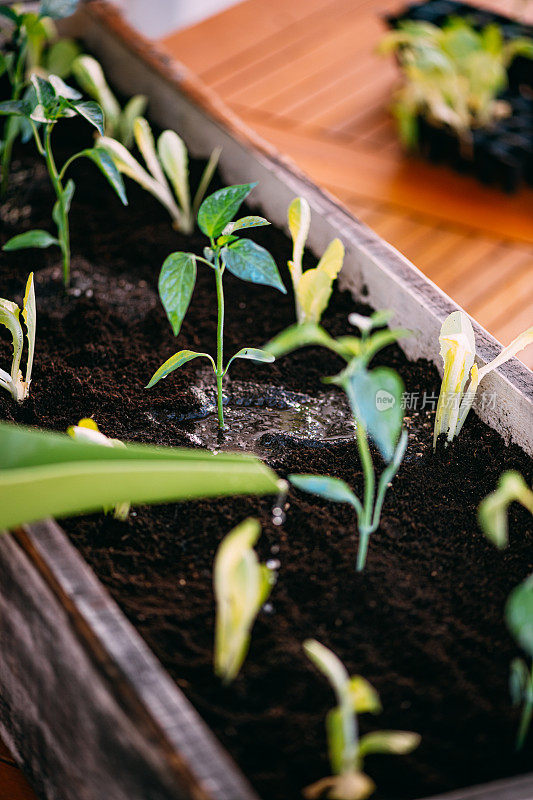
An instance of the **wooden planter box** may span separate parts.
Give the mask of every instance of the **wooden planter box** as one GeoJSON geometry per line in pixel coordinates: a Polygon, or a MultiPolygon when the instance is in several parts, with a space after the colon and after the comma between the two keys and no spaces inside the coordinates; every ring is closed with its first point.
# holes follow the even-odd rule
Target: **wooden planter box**
{"type": "MultiPolygon", "coordinates": [[[[0,733],[20,762],[40,797],[50,800],[258,800],[249,784],[110,597],[56,523],[47,521],[0,538],[0,733]]],[[[347,247],[342,281],[359,299],[363,291],[371,306],[396,310],[395,323],[415,329],[418,334],[403,345],[409,359],[424,357],[439,363],[437,339],[442,320],[458,307],[413,266],[248,129],[181,65],[170,62],[124,24],[118,13],[100,1],[89,3],[65,26],[69,35],[79,36],[100,59],[111,81],[125,93],[142,92],[150,96],[150,116],[161,126],[178,129],[195,155],[207,155],[216,144],[223,144],[221,170],[228,183],[258,180],[254,198],[271,221],[284,226],[287,204],[296,194],[306,196],[314,212],[310,245],[320,252],[333,236],[340,236],[347,247]]],[[[485,388],[497,396],[495,407],[482,411],[484,421],[533,455],[533,384],[531,372],[516,359],[488,377],[485,388]]],[[[530,800],[533,795],[533,774],[447,795],[450,800],[530,800]]],[[[493,357],[501,346],[474,322],[481,364],[493,357]]]]}

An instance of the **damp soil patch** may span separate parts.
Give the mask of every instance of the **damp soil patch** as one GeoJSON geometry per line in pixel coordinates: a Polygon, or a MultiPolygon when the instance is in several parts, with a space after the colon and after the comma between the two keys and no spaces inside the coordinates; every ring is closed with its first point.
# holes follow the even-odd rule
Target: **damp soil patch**
{"type": "MultiPolygon", "coordinates": [[[[476,524],[476,507],[506,468],[518,469],[532,482],[532,463],[517,446],[508,446],[472,413],[456,444],[434,455],[431,447],[434,402],[440,385],[437,371],[427,362],[408,363],[399,348],[390,346],[375,361],[398,369],[406,385],[409,443],[406,458],[386,498],[379,530],[372,536],[365,573],[355,574],[356,538],[352,511],[291,490],[282,527],[272,524],[272,498],[240,498],[136,508],[124,524],[98,513],[62,522],[64,529],[126,614],[265,800],[297,800],[303,787],[329,773],[323,720],[334,699],[329,687],[304,656],[301,643],[311,635],[336,651],[352,673],[362,674],[379,690],[385,711],[377,718],[361,717],[362,731],[383,728],[414,730],[422,734],[422,746],[409,757],[375,756],[366,762],[382,800],[417,798],[531,770],[531,739],[520,756],[513,751],[518,714],[511,706],[508,690],[509,663],[518,652],[503,623],[503,607],[510,590],[533,570],[533,530],[526,512],[513,505],[510,514],[511,547],[501,554],[485,541],[476,524]],[[221,538],[248,514],[261,518],[260,557],[279,569],[278,583],[255,625],[250,653],[235,684],[224,689],[211,671],[214,625],[211,564],[221,538]]],[[[128,181],[129,209],[124,209],[92,165],[79,163],[72,170],[77,189],[72,208],[72,288],[64,294],[57,250],[0,254],[0,295],[19,300],[28,271],[34,269],[39,321],[32,392],[26,404],[16,408],[7,394],[0,396],[0,418],[60,431],[84,416],[94,416],[104,433],[126,440],[172,445],[242,448],[255,451],[282,476],[292,472],[327,473],[344,479],[361,493],[362,477],[349,416],[342,394],[321,384],[320,377],[336,373],[342,364],[320,348],[303,350],[270,365],[235,363],[226,386],[227,419],[233,428],[224,440],[216,432],[212,375],[195,361],[149,391],[143,388],[157,367],[179,347],[215,351],[216,303],[213,274],[200,266],[194,297],[177,344],[157,297],[157,277],[164,258],[175,249],[201,252],[205,240],[197,231],[189,240],[174,232],[162,207],[128,181]]],[[[292,298],[226,275],[226,353],[231,354],[244,345],[259,346],[294,320],[292,298]]],[[[0,209],[2,241],[32,227],[50,228],[53,197],[42,165],[27,148],[16,150],[10,195],[0,209]]],[[[349,332],[348,313],[357,309],[349,293],[335,291],[323,323],[334,336],[349,332]]],[[[272,251],[286,282],[290,244],[283,232],[273,227],[255,230],[254,238],[272,251]]],[[[91,141],[82,126],[65,124],[68,141],[56,136],[58,158],[91,141]]],[[[8,341],[1,337],[0,364],[8,357],[8,341]]],[[[195,181],[202,165],[192,163],[195,181]]]]}

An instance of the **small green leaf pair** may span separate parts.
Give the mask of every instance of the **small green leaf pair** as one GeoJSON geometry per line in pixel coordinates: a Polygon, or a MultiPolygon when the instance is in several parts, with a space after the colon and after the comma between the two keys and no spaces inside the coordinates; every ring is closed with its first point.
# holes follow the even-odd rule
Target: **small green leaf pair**
{"type": "Polygon", "coordinates": [[[309,233],[311,218],[311,212],[308,202],[302,197],[297,197],[290,204],[288,210],[288,223],[293,243],[293,252],[292,259],[288,263],[294,290],[297,320],[299,324],[312,323],[318,324],[328,304],[332,292],[333,284],[342,267],[344,258],[344,247],[340,239],[334,239],[327,247],[316,268],[303,271],[302,261],[305,244],[309,233]]]}
{"type": "Polygon", "coordinates": [[[0,369],[0,386],[8,391],[16,402],[20,403],[27,398],[30,388],[35,346],[36,328],[36,309],[33,273],[29,274],[27,281],[22,311],[16,303],[0,297],[0,324],[8,329],[12,337],[13,354],[10,373],[0,369]],[[24,344],[24,336],[20,318],[21,314],[26,326],[26,332],[28,344],[26,363],[25,377],[23,377],[20,367],[24,344]]]}
{"type": "Polygon", "coordinates": [[[148,101],[145,95],[136,95],[130,98],[122,110],[119,103],[108,84],[101,66],[97,60],[91,56],[83,54],[78,56],[72,63],[72,72],[77,82],[84,92],[95,100],[103,109],[105,135],[116,140],[129,149],[132,145],[134,137],[133,132],[134,121],[144,114],[148,101]]]}
{"type": "Polygon", "coordinates": [[[324,796],[337,800],[363,800],[375,791],[375,783],[363,772],[364,760],[367,755],[376,753],[397,754],[408,754],[420,744],[420,735],[405,731],[375,731],[360,737],[357,714],[369,712],[375,714],[382,710],[378,694],[362,676],[350,676],[341,660],[329,649],[312,638],[304,643],[304,649],[308,657],[329,681],[337,699],[337,706],[329,712],[326,718],[326,728],[330,763],[333,775],[322,779],[304,790],[304,796],[310,800],[324,796]]]}
{"type": "Polygon", "coordinates": [[[65,84],[59,77],[52,75],[47,81],[34,75],[31,79],[31,89],[23,100],[0,103],[0,114],[19,115],[27,119],[32,127],[38,151],[45,159],[49,175],[57,198],[51,215],[57,227],[57,238],[43,230],[33,230],[13,237],[2,247],[6,252],[27,248],[46,248],[52,245],[60,246],[63,259],[63,277],[66,288],[70,282],[70,241],[69,212],[75,189],[72,179],[63,184],[65,174],[69,166],[78,158],[89,158],[100,170],[125,205],[127,201],[122,178],[109,154],[100,148],[87,148],[71,156],[59,171],[56,165],[51,144],[51,132],[59,120],[76,116],[82,116],[99,131],[103,133],[103,114],[99,105],[91,101],[82,101],[80,93],[65,84]],[[44,137],[42,141],[36,123],[44,124],[44,137]]]}
{"type": "Polygon", "coordinates": [[[404,457],[408,439],[406,430],[402,432],[403,416],[402,404],[403,382],[395,371],[386,367],[368,368],[371,360],[378,351],[411,332],[402,329],[375,330],[390,320],[390,312],[377,312],[369,317],[351,314],[349,320],[361,330],[361,337],[345,336],[334,339],[320,326],[310,323],[291,326],[265,345],[265,350],[277,358],[303,346],[316,345],[325,346],[348,362],[346,368],[332,378],[323,379],[328,383],[333,383],[344,390],[348,398],[356,426],[356,437],[364,478],[364,491],[362,501],[344,481],[330,476],[304,475],[290,475],[289,479],[297,488],[335,502],[349,503],[356,512],[359,535],[357,570],[363,571],[366,561],[369,538],[379,525],[383,503],[388,486],[396,474],[404,457]],[[386,464],[377,483],[368,441],[368,437],[374,442],[386,464]]]}
{"type": "Polygon", "coordinates": [[[216,603],[216,619],[214,667],[215,673],[226,685],[234,680],[240,670],[249,648],[252,627],[261,608],[269,596],[276,581],[276,573],[260,562],[253,548],[261,533],[260,524],[256,519],[248,518],[224,537],[217,551],[214,564],[214,588],[216,603]]]}
{"type": "Polygon", "coordinates": [[[133,137],[148,169],[144,169],[123,144],[104,135],[97,144],[109,153],[119,171],[133,180],[150,193],[166,208],[172,219],[175,228],[187,234],[192,233],[196,216],[201,203],[212,180],[221,152],[221,148],[217,148],[213,151],[202,175],[194,200],[191,201],[189,178],[189,157],[185,143],[175,131],[165,130],[159,136],[156,147],[150,125],[144,117],[139,116],[133,120],[133,137]]]}
{"type": "Polygon", "coordinates": [[[198,213],[198,224],[203,233],[209,238],[210,247],[204,249],[204,257],[190,253],[178,252],[172,254],[164,261],[159,278],[159,294],[175,336],[179,333],[191,300],[196,281],[196,265],[198,261],[211,268],[215,274],[218,312],[216,362],[209,353],[187,350],[181,350],[169,358],[153,375],[146,388],[150,388],[178,368],[198,357],[206,357],[210,362],[216,377],[217,389],[217,409],[220,429],[224,429],[223,398],[222,391],[224,379],[232,362],[236,359],[243,359],[264,362],[274,362],[274,355],[258,348],[244,347],[234,354],[224,367],[223,356],[224,298],[222,277],[226,269],[237,277],[248,282],[270,286],[282,292],[286,292],[275,263],[269,252],[250,240],[242,240],[236,235],[238,231],[270,224],[264,218],[250,215],[232,222],[241,205],[256,184],[244,184],[224,188],[214,193],[203,202],[198,213]]]}
{"type": "Polygon", "coordinates": [[[440,435],[445,434],[448,443],[458,436],[465,422],[474,400],[481,380],[492,371],[506,362],[527,346],[533,343],[533,326],[518,336],[491,361],[480,369],[475,362],[476,350],[474,333],[470,319],[462,310],[451,313],[443,323],[439,337],[440,349],[444,370],[435,419],[433,445],[435,450],[440,435]],[[470,378],[468,386],[465,391],[466,381],[470,378]]]}

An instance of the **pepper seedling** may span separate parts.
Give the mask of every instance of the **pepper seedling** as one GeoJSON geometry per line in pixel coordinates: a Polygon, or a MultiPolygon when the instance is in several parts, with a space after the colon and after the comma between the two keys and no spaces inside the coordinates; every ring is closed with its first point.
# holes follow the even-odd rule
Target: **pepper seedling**
{"type": "Polygon", "coordinates": [[[227,534],[218,547],[214,564],[214,590],[216,602],[216,627],[215,634],[214,667],[215,674],[226,684],[232,682],[238,674],[244,661],[249,648],[252,627],[261,608],[269,596],[276,581],[276,573],[260,562],[253,548],[262,532],[258,520],[249,517],[227,534]]]}
{"type": "Polygon", "coordinates": [[[462,310],[451,313],[442,324],[439,340],[444,369],[443,378],[436,411],[433,442],[434,450],[440,434],[446,434],[448,444],[460,433],[475,398],[479,384],[484,377],[533,342],[533,326],[520,334],[491,361],[479,369],[475,362],[476,350],[474,333],[470,319],[462,310]],[[465,386],[469,376],[470,380],[466,391],[465,386]]]}
{"type": "MultiPolygon", "coordinates": [[[[11,32],[8,49],[0,55],[0,76],[5,74],[9,82],[11,91],[11,103],[22,99],[30,75],[35,72],[45,73],[52,72],[65,78],[72,60],[79,51],[73,40],[62,39],[51,46],[45,54],[44,47],[56,35],[53,20],[69,16],[75,11],[79,0],[42,0],[33,11],[24,11],[17,5],[0,5],[0,18],[4,18],[11,27],[11,32]]],[[[9,115],[5,126],[3,140],[1,144],[1,175],[0,196],[5,196],[8,186],[11,158],[14,141],[20,133],[24,143],[32,137],[32,130],[27,121],[15,115],[9,115]]]]}
{"type": "Polygon", "coordinates": [[[381,711],[380,699],[374,688],[361,676],[350,676],[342,661],[329,649],[314,639],[309,639],[303,645],[306,655],[327,678],[336,696],[337,705],[327,713],[326,724],[329,758],[333,775],[322,779],[304,789],[304,796],[310,799],[326,797],[336,800],[362,800],[372,794],[376,787],[371,778],[363,772],[364,760],[367,755],[377,753],[408,754],[420,744],[420,735],[405,731],[377,731],[359,736],[358,714],[369,712],[375,714],[381,711]]]}
{"type": "Polygon", "coordinates": [[[302,264],[303,254],[309,232],[311,220],[311,213],[309,204],[305,198],[297,197],[290,204],[288,210],[288,223],[293,243],[292,259],[288,264],[294,291],[297,321],[301,324],[308,323],[319,323],[323,313],[327,307],[332,291],[333,284],[343,265],[344,253],[344,246],[338,238],[331,241],[315,268],[309,269],[304,272],[302,264]]]}
{"type": "Polygon", "coordinates": [[[388,329],[376,330],[390,319],[390,313],[382,311],[367,317],[351,314],[349,320],[361,330],[361,337],[344,336],[335,340],[320,326],[312,324],[291,326],[265,345],[265,350],[276,358],[308,344],[325,346],[347,361],[347,367],[336,376],[323,380],[341,387],[347,395],[355,422],[357,446],[363,471],[364,485],[362,502],[344,481],[330,476],[305,474],[289,476],[290,483],[300,489],[331,501],[349,503],[355,510],[359,535],[357,571],[364,570],[370,536],[377,529],[387,488],[399,469],[407,447],[407,431],[402,431],[403,415],[402,405],[403,383],[396,371],[386,367],[368,368],[370,361],[378,351],[411,332],[403,329],[388,329]],[[376,476],[369,445],[369,438],[373,440],[386,464],[376,485],[376,476]]]}
{"type": "Polygon", "coordinates": [[[533,489],[528,486],[521,474],[513,470],[508,470],[501,475],[496,489],[484,498],[478,508],[478,521],[481,528],[489,540],[500,549],[508,547],[508,530],[507,513],[509,505],[515,501],[519,503],[533,515],[533,489]]]}
{"type": "Polygon", "coordinates": [[[26,285],[22,311],[15,302],[0,298],[0,324],[5,326],[10,332],[12,337],[13,355],[10,373],[0,369],[0,386],[8,391],[16,402],[22,403],[29,394],[33,364],[36,332],[36,308],[33,273],[29,274],[26,285]],[[20,319],[21,313],[25,323],[28,346],[25,375],[24,379],[20,369],[20,365],[24,346],[24,335],[20,319]]]}
{"type": "Polygon", "coordinates": [[[215,275],[218,311],[216,363],[209,353],[181,350],[171,356],[154,374],[145,388],[150,388],[175,370],[191,360],[201,356],[210,360],[216,378],[217,390],[217,405],[219,428],[224,429],[223,396],[223,380],[235,358],[267,362],[274,362],[274,356],[258,348],[244,347],[232,356],[224,367],[223,360],[224,308],[223,276],[225,269],[242,280],[273,287],[286,294],[286,292],[274,260],[267,250],[248,239],[241,239],[236,235],[238,231],[270,224],[266,219],[256,216],[247,216],[232,222],[243,202],[256,184],[250,183],[227,187],[216,192],[204,200],[198,212],[198,224],[203,233],[208,237],[210,246],[204,249],[204,257],[184,252],[173,253],[164,261],[159,278],[159,294],[175,336],[178,335],[192,296],[196,280],[196,263],[201,262],[211,268],[215,275]]]}
{"type": "MultiPolygon", "coordinates": [[[[67,430],[68,435],[77,440],[89,442],[107,447],[126,447],[125,443],[120,440],[108,437],[101,433],[96,422],[91,418],[81,418],[76,426],[70,426],[67,430]]],[[[131,506],[129,502],[121,502],[114,505],[114,516],[116,520],[125,521],[128,517],[131,506]]],[[[108,514],[109,508],[104,507],[104,513],[108,514]]]]}
{"type": "Polygon", "coordinates": [[[175,131],[165,129],[158,138],[156,147],[150,124],[142,117],[137,117],[133,123],[133,136],[146,165],[145,170],[124,145],[104,135],[97,144],[108,152],[119,171],[133,180],[150,193],[166,208],[172,219],[174,228],[186,234],[192,233],[198,211],[215,172],[222,148],[216,148],[212,153],[204,170],[196,194],[191,202],[191,197],[189,177],[189,157],[185,143],[175,131]]]}
{"type": "Polygon", "coordinates": [[[522,706],[521,718],[517,735],[516,746],[517,750],[522,749],[529,731],[533,717],[533,575],[530,575],[527,579],[512,591],[506,606],[506,619],[508,627],[515,639],[532,660],[529,666],[523,658],[515,658],[511,664],[510,683],[511,696],[515,706],[522,706]]]}
{"type": "Polygon", "coordinates": [[[17,115],[28,119],[32,127],[38,151],[45,159],[48,172],[57,199],[51,215],[57,227],[57,238],[44,230],[32,230],[11,238],[3,247],[6,252],[26,248],[46,248],[55,244],[61,249],[63,260],[63,277],[66,288],[70,282],[70,243],[69,212],[75,188],[72,178],[64,184],[65,173],[75,160],[84,157],[94,162],[106,178],[123,203],[127,206],[127,201],[122,178],[109,154],[99,147],[87,148],[71,156],[60,169],[56,166],[51,143],[52,131],[60,120],[77,116],[84,118],[103,134],[103,114],[99,105],[92,101],[83,101],[80,93],[66,84],[59,77],[51,75],[47,81],[33,74],[31,78],[32,90],[23,100],[0,103],[0,114],[17,115]],[[35,123],[40,123],[45,130],[42,139],[35,123]]]}
{"type": "Polygon", "coordinates": [[[136,119],[144,114],[148,100],[145,95],[135,95],[129,99],[123,109],[108,85],[101,64],[91,56],[82,53],[75,59],[72,65],[72,72],[81,89],[102,107],[104,114],[104,128],[105,136],[113,138],[129,149],[133,143],[133,126],[136,119]]]}

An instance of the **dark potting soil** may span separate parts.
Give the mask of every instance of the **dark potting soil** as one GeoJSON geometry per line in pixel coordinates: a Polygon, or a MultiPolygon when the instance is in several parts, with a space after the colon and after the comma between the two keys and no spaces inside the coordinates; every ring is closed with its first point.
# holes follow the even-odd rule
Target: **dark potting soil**
{"type": "MultiPolygon", "coordinates": [[[[304,655],[301,642],[312,636],[334,649],[352,673],[363,674],[380,692],[384,711],[377,717],[361,717],[361,730],[404,729],[420,732],[423,744],[409,757],[373,756],[365,766],[378,785],[378,798],[415,798],[531,770],[533,737],[520,756],[513,751],[519,711],[512,709],[508,691],[509,664],[519,651],[504,625],[503,612],[508,592],[533,570],[532,518],[514,504],[510,511],[511,547],[500,553],[484,539],[476,523],[476,508],[506,468],[518,469],[532,482],[532,461],[471,415],[456,444],[433,455],[431,445],[433,412],[421,402],[438,393],[439,375],[428,362],[408,363],[398,347],[390,347],[375,360],[395,367],[404,379],[409,404],[417,400],[418,408],[405,410],[411,438],[404,464],[387,495],[379,529],[372,537],[366,571],[355,574],[356,533],[351,509],[290,490],[285,525],[272,525],[272,499],[240,498],[136,508],[124,524],[98,513],[63,522],[65,529],[107,588],[265,800],[297,800],[303,786],[329,774],[323,718],[335,701],[329,686],[304,655]],[[214,607],[211,584],[213,556],[222,537],[249,514],[261,518],[260,557],[279,562],[279,579],[255,626],[249,655],[235,684],[224,689],[212,673],[214,607]]],[[[179,348],[215,350],[216,305],[213,275],[200,265],[193,302],[176,343],[157,297],[157,277],[162,260],[173,250],[200,252],[206,241],[197,231],[189,240],[173,231],[165,212],[152,198],[128,181],[129,209],[124,209],[92,165],[79,162],[72,172],[78,188],[72,206],[73,281],[69,293],[64,294],[56,249],[0,254],[0,295],[20,299],[27,272],[35,270],[38,317],[37,345],[31,397],[17,408],[5,392],[0,398],[0,418],[61,431],[84,416],[93,416],[104,433],[122,439],[170,445],[213,444],[212,375],[198,360],[149,391],[142,388],[160,363],[179,348]]],[[[279,473],[316,472],[342,477],[361,493],[361,469],[341,396],[319,382],[342,366],[335,357],[320,349],[307,349],[267,366],[236,362],[227,385],[229,417],[241,428],[228,439],[231,446],[247,443],[279,473]]],[[[226,274],[226,348],[229,355],[243,345],[259,346],[294,320],[292,297],[243,282],[226,274]]],[[[51,228],[52,195],[43,166],[28,149],[17,149],[9,198],[0,208],[2,240],[33,227],[51,228]]],[[[351,331],[346,315],[356,307],[349,293],[335,291],[323,323],[334,336],[351,331]]],[[[290,242],[272,226],[252,234],[273,252],[286,284],[290,242]]],[[[68,142],[56,131],[58,161],[88,138],[86,128],[67,122],[68,142]]],[[[1,338],[0,364],[8,360],[8,339],[1,338]]]]}

